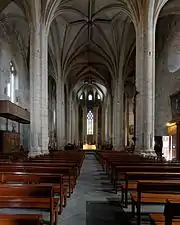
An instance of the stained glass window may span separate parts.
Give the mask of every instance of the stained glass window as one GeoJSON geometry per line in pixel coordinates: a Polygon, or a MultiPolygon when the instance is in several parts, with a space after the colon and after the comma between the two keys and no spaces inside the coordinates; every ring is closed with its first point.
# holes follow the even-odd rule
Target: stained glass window
{"type": "Polygon", "coordinates": [[[93,114],[90,110],[87,115],[87,135],[93,135],[93,114]]]}
{"type": "Polygon", "coordinates": [[[81,95],[80,98],[81,101],[83,99],[83,95],[81,95]]]}
{"type": "Polygon", "coordinates": [[[97,96],[98,100],[102,99],[101,98],[99,94],[97,96]]]}
{"type": "Polygon", "coordinates": [[[88,100],[92,101],[92,95],[90,93],[88,96],[88,100]]]}
{"type": "Polygon", "coordinates": [[[15,100],[15,91],[16,87],[15,72],[15,68],[12,61],[8,64],[10,64],[10,80],[8,84],[7,82],[7,88],[6,93],[9,98],[10,98],[11,102],[13,102],[14,104],[15,100]]]}

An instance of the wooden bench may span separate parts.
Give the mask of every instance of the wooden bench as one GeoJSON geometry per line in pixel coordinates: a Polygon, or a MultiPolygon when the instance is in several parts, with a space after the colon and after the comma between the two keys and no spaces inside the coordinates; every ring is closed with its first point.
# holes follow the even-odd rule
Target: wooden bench
{"type": "Polygon", "coordinates": [[[43,225],[41,221],[42,215],[34,214],[0,214],[0,224],[3,225],[43,225]]]}
{"type": "Polygon", "coordinates": [[[74,166],[74,164],[62,163],[64,164],[58,163],[57,164],[51,163],[33,163],[35,162],[30,163],[26,163],[22,162],[24,163],[11,163],[7,165],[8,164],[1,165],[0,163],[0,171],[6,171],[4,170],[11,171],[9,170],[13,171],[14,169],[17,171],[24,171],[31,172],[32,168],[40,168],[42,167],[47,169],[54,168],[54,170],[59,170],[57,169],[65,170],[65,168],[67,173],[67,169],[68,170],[70,174],[64,173],[64,171],[62,171],[62,173],[67,176],[64,176],[64,180],[69,181],[69,175],[71,176],[71,180],[73,184],[71,185],[72,187],[71,194],[75,185],[79,173],[77,167],[74,166]],[[40,164],[41,166],[41,167],[39,166],[40,164]]]}
{"type": "Polygon", "coordinates": [[[17,183],[26,184],[33,184],[31,183],[40,184],[50,184],[53,186],[54,192],[56,195],[56,197],[58,193],[59,199],[59,215],[60,213],[61,215],[63,206],[65,207],[67,203],[67,187],[64,186],[63,177],[62,175],[50,174],[41,174],[23,173],[19,173],[13,172],[15,173],[11,173],[3,172],[5,173],[0,173],[0,182],[6,184],[19,184],[17,183]],[[63,204],[64,202],[64,206],[63,204]]]}
{"type": "Polygon", "coordinates": [[[66,183],[68,186],[69,191],[67,192],[69,193],[68,197],[70,197],[73,190],[75,186],[75,181],[74,172],[72,168],[66,167],[57,167],[59,168],[53,167],[44,167],[26,166],[14,167],[9,165],[9,166],[0,167],[0,172],[21,172],[37,174],[47,173],[50,174],[59,174],[63,175],[63,178],[66,183]]]}
{"type": "Polygon", "coordinates": [[[121,184],[120,184],[122,192],[122,202],[124,199],[125,207],[127,207],[128,203],[128,191],[136,191],[137,187],[137,181],[139,180],[143,181],[144,180],[180,180],[180,173],[176,173],[160,172],[125,172],[124,175],[124,179],[123,179],[121,184]]]}
{"type": "Polygon", "coordinates": [[[50,224],[52,225],[56,224],[57,225],[58,213],[58,205],[59,199],[55,198],[54,195],[54,191],[52,186],[51,185],[39,184],[1,184],[0,187],[0,208],[9,208],[26,209],[30,209],[47,210],[50,214],[50,224]]]}
{"type": "Polygon", "coordinates": [[[167,199],[174,201],[180,201],[180,181],[178,180],[169,180],[163,181],[151,180],[153,181],[147,180],[149,181],[138,181],[137,184],[137,192],[133,192],[131,193],[132,205],[132,212],[134,216],[135,214],[135,206],[137,209],[137,224],[140,225],[141,223],[141,205],[144,204],[165,204],[167,199]]]}
{"type": "Polygon", "coordinates": [[[180,206],[180,202],[178,203],[171,203],[171,202],[167,200],[166,205],[165,203],[164,213],[154,214],[150,214],[151,222],[151,224],[166,225],[173,225],[171,224],[179,225],[180,223],[180,212],[179,210],[180,206]]]}
{"type": "Polygon", "coordinates": [[[116,194],[118,190],[118,184],[119,176],[117,175],[121,175],[121,177],[124,172],[141,172],[143,169],[143,172],[168,172],[175,173],[180,172],[180,165],[179,167],[177,166],[172,167],[168,166],[159,166],[153,165],[149,165],[147,166],[119,166],[116,168],[115,179],[114,177],[115,186],[116,194]]]}

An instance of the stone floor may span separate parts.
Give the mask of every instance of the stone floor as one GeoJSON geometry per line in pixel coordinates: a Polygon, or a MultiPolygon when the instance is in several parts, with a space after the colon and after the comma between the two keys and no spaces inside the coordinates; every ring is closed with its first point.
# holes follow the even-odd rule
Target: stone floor
{"type": "MultiPolygon", "coordinates": [[[[111,185],[107,177],[103,171],[100,165],[95,158],[93,154],[87,154],[82,167],[80,176],[79,176],[75,191],[69,200],[67,206],[64,210],[60,218],[59,224],[64,225],[117,225],[121,225],[136,224],[136,220],[132,220],[131,213],[131,205],[126,209],[122,208],[120,204],[120,200],[121,198],[120,194],[115,194],[111,185]]],[[[163,206],[154,206],[143,206],[141,210],[144,214],[142,224],[149,224],[149,212],[163,212],[163,206]]]]}
{"type": "MultiPolygon", "coordinates": [[[[100,215],[102,213],[102,209],[100,213],[100,207],[105,209],[103,211],[107,213],[103,204],[109,202],[120,201],[120,196],[112,192],[112,187],[107,179],[107,178],[103,172],[101,167],[93,155],[87,153],[82,167],[80,176],[79,176],[75,191],[69,200],[67,206],[60,217],[60,223],[58,224],[65,225],[83,225],[93,223],[89,219],[91,216],[96,217],[97,221],[101,221],[100,220],[99,216],[105,217],[105,215],[100,215]]],[[[120,206],[119,210],[122,210],[120,206]]],[[[94,222],[93,225],[97,225],[94,222]]],[[[118,209],[116,206],[116,211],[118,209]]]]}

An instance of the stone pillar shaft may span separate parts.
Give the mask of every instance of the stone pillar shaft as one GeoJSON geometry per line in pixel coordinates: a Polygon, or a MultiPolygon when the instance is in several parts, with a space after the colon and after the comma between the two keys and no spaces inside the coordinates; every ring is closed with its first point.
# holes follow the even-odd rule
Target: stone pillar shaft
{"type": "Polygon", "coordinates": [[[48,81],[47,64],[48,66],[47,57],[47,34],[45,29],[43,25],[39,23],[33,30],[32,28],[31,34],[30,41],[31,39],[30,47],[31,45],[30,54],[30,151],[29,155],[32,156],[48,153],[48,81]]]}
{"type": "Polygon", "coordinates": [[[115,86],[113,102],[113,144],[115,148],[115,149],[119,150],[123,148],[124,148],[124,120],[123,122],[124,116],[124,109],[123,111],[124,103],[123,99],[124,100],[123,96],[124,92],[123,79],[122,81],[119,77],[115,83],[115,86]]]}
{"type": "Polygon", "coordinates": [[[71,140],[72,143],[76,142],[76,125],[77,127],[76,121],[77,123],[76,118],[76,104],[73,102],[71,105],[71,110],[72,118],[71,122],[72,126],[71,124],[72,134],[72,142],[71,140]]]}
{"type": "Polygon", "coordinates": [[[97,106],[95,109],[95,118],[96,122],[95,127],[96,134],[95,138],[96,146],[98,146],[98,137],[99,133],[98,120],[99,119],[98,116],[99,112],[98,114],[99,110],[99,109],[97,106]]]}
{"type": "Polygon", "coordinates": [[[105,140],[107,143],[108,139],[108,108],[106,105],[105,114],[105,140]]]}
{"type": "Polygon", "coordinates": [[[80,139],[79,138],[79,108],[78,104],[76,104],[75,111],[75,135],[76,139],[75,137],[76,144],[78,144],[80,139]]]}
{"type": "Polygon", "coordinates": [[[68,134],[68,142],[71,143],[72,143],[72,107],[71,98],[68,103],[68,128],[67,126],[68,134]]]}
{"type": "Polygon", "coordinates": [[[113,108],[111,103],[111,99],[109,100],[108,111],[108,142],[111,143],[112,141],[112,108],[113,108]]]}
{"type": "Polygon", "coordinates": [[[101,140],[102,144],[104,144],[105,138],[105,107],[102,107],[101,116],[101,140]]]}
{"type": "Polygon", "coordinates": [[[56,119],[57,123],[57,146],[59,150],[62,150],[64,148],[65,144],[65,105],[64,86],[64,82],[61,76],[60,75],[57,82],[56,95],[56,101],[57,115],[56,119]]]}
{"type": "Polygon", "coordinates": [[[87,108],[85,107],[82,108],[83,112],[83,134],[82,134],[83,136],[82,141],[83,139],[83,143],[87,143],[87,108]]]}
{"type": "Polygon", "coordinates": [[[136,90],[137,88],[136,103],[136,149],[138,151],[142,150],[144,151],[153,150],[154,130],[154,119],[155,97],[155,72],[154,68],[155,60],[155,30],[153,24],[152,26],[148,23],[140,24],[140,25],[137,31],[136,44],[136,48],[137,52],[136,57],[136,90]]]}

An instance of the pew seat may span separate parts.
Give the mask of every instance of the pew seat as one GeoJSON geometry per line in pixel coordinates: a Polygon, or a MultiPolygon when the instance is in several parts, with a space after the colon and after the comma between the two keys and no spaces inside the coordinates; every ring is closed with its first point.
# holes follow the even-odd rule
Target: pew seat
{"type": "Polygon", "coordinates": [[[153,181],[149,180],[150,181],[138,181],[137,184],[137,192],[133,192],[131,193],[132,201],[132,210],[133,216],[135,213],[135,206],[137,209],[137,224],[140,225],[141,223],[141,204],[164,204],[167,202],[167,198],[170,201],[179,203],[180,201],[180,183],[178,180],[174,180],[158,181],[157,180],[153,181]]]}
{"type": "Polygon", "coordinates": [[[50,225],[57,225],[58,214],[58,210],[59,198],[54,198],[54,191],[52,186],[51,185],[31,184],[10,184],[1,184],[0,187],[0,208],[3,209],[9,208],[10,209],[35,209],[49,212],[50,216],[50,225]]]}
{"type": "Polygon", "coordinates": [[[42,215],[34,214],[15,214],[17,215],[13,214],[0,214],[0,224],[3,225],[43,225],[42,220],[41,222],[42,215]]]}
{"type": "MultiPolygon", "coordinates": [[[[151,221],[154,225],[155,222],[155,224],[159,223],[164,224],[165,222],[165,217],[163,213],[152,213],[154,214],[150,214],[151,221]]],[[[177,219],[173,219],[173,222],[179,223],[180,225],[180,220],[178,217],[177,219]]]]}

